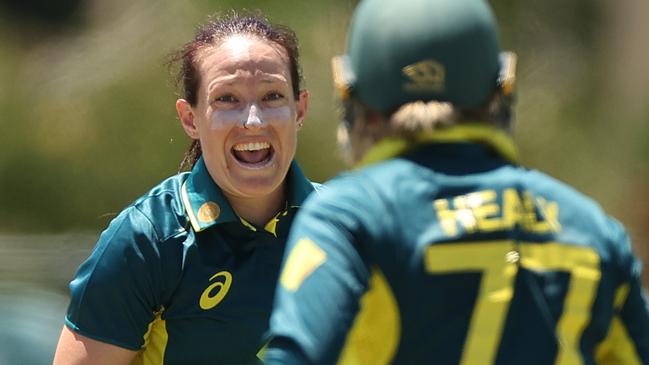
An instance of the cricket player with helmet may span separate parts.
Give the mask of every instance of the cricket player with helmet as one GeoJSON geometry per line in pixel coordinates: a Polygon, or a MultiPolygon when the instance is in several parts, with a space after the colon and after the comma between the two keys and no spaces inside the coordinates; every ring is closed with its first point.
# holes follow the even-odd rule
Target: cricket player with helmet
{"type": "Polygon", "coordinates": [[[272,340],[265,355],[267,364],[411,364],[514,365],[649,364],[649,316],[640,278],[640,264],[623,227],[591,199],[543,173],[521,166],[510,133],[516,57],[500,49],[494,15],[485,0],[362,0],[353,15],[346,55],[334,58],[334,78],[340,96],[343,116],[339,136],[358,168],[331,181],[323,193],[310,197],[297,217],[289,238],[271,321],[272,340]]]}

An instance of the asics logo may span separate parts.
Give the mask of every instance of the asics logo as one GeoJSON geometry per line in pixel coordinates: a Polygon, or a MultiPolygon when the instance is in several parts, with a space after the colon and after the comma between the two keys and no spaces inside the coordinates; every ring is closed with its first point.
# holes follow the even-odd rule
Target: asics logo
{"type": "Polygon", "coordinates": [[[227,271],[221,271],[212,276],[209,280],[210,282],[215,281],[204,290],[200,298],[199,303],[201,309],[206,310],[212,309],[222,301],[227,294],[232,283],[232,275],[227,271]]]}

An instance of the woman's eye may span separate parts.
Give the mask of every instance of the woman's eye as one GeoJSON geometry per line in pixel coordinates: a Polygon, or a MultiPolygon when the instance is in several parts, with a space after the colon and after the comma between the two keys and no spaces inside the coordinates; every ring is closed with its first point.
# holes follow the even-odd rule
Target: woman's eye
{"type": "Polygon", "coordinates": [[[271,92],[265,95],[263,100],[266,101],[273,101],[283,99],[284,97],[281,93],[275,92],[271,92]]]}
{"type": "Polygon", "coordinates": [[[222,95],[215,98],[214,101],[216,102],[233,103],[237,101],[235,97],[234,96],[230,94],[225,94],[227,95],[222,95]]]}

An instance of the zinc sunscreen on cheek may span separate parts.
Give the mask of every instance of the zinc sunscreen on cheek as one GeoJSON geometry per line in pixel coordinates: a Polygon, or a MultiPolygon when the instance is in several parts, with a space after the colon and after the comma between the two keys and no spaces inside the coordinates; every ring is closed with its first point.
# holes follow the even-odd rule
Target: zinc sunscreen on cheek
{"type": "Polygon", "coordinates": [[[230,128],[237,125],[242,126],[247,117],[245,111],[239,110],[229,110],[225,111],[217,111],[213,113],[210,122],[210,126],[209,126],[211,130],[221,130],[230,128]]]}
{"type": "Polygon", "coordinates": [[[295,113],[293,109],[286,105],[285,106],[262,108],[259,109],[259,117],[268,123],[286,123],[295,121],[295,113]]]}

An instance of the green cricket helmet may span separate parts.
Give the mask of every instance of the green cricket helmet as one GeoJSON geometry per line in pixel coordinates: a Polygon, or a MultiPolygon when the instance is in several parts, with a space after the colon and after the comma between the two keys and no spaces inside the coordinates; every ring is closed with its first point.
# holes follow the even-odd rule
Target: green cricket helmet
{"type": "Polygon", "coordinates": [[[499,88],[512,88],[513,76],[502,72],[503,69],[510,69],[514,59],[511,54],[501,57],[494,16],[485,0],[362,0],[354,13],[349,34],[346,55],[335,57],[333,61],[334,80],[340,97],[344,100],[351,96],[373,109],[385,113],[391,112],[407,102],[433,100],[449,102],[460,107],[478,107],[499,88]]]}

